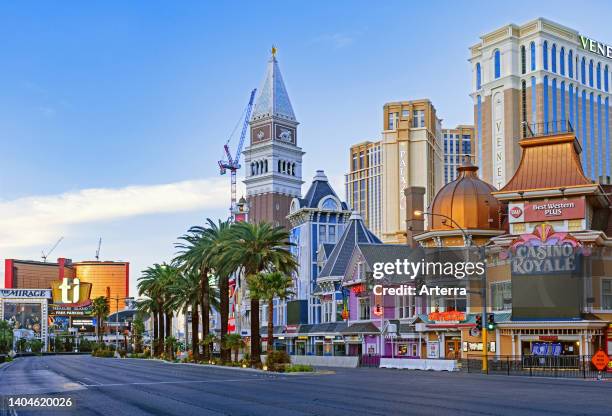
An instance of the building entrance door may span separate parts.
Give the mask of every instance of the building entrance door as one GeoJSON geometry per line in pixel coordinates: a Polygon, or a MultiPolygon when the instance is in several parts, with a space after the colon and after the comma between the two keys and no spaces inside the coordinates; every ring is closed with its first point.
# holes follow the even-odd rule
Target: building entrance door
{"type": "Polygon", "coordinates": [[[447,339],[445,342],[445,358],[452,359],[456,359],[460,358],[460,339],[447,339]]]}

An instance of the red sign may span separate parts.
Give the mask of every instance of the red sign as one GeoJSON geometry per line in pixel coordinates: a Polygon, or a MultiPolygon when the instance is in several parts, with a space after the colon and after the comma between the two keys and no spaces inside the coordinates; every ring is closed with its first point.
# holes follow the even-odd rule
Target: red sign
{"type": "Polygon", "coordinates": [[[510,209],[510,215],[514,218],[518,218],[522,215],[523,211],[519,206],[515,206],[510,209]]]}
{"type": "Polygon", "coordinates": [[[595,355],[594,354],[591,361],[595,368],[599,371],[603,371],[607,366],[610,360],[608,356],[603,350],[599,350],[595,355]]]}
{"type": "Polygon", "coordinates": [[[558,340],[558,336],[539,336],[539,340],[542,341],[550,341],[548,342],[556,341],[558,340]]]}
{"type": "Polygon", "coordinates": [[[567,199],[563,200],[559,199],[546,201],[534,202],[527,202],[513,203],[509,205],[510,223],[535,222],[552,221],[556,220],[577,219],[585,218],[586,213],[585,204],[585,199],[567,199]]]}
{"type": "Polygon", "coordinates": [[[455,311],[447,311],[445,312],[433,312],[428,315],[428,319],[431,321],[457,321],[457,322],[465,320],[465,315],[463,312],[455,311]]]}
{"type": "Polygon", "coordinates": [[[229,318],[228,321],[228,330],[227,328],[228,333],[232,333],[236,331],[236,325],[235,318],[229,318]]]}

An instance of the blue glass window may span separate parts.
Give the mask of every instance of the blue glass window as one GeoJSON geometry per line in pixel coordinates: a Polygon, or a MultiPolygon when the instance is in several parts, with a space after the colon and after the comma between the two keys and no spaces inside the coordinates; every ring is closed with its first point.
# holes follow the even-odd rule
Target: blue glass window
{"type": "Polygon", "coordinates": [[[495,50],[494,55],[494,67],[495,75],[494,75],[496,79],[500,77],[501,75],[501,54],[499,50],[495,50]]]}
{"type": "Polygon", "coordinates": [[[586,125],[587,127],[586,114],[586,92],[584,89],[582,92],[582,131],[582,143],[581,143],[583,150],[582,154],[583,158],[583,168],[584,172],[588,175],[587,166],[587,162],[586,157],[587,153],[586,142],[587,132],[586,125]]]}
{"type": "Polygon", "coordinates": [[[565,92],[565,82],[561,82],[560,87],[560,111],[561,131],[567,131],[566,105],[565,92]]]}
{"type": "Polygon", "coordinates": [[[597,79],[597,89],[601,89],[601,65],[599,62],[597,65],[596,81],[597,79]]]}
{"type": "Polygon", "coordinates": [[[544,133],[548,133],[548,124],[549,120],[548,107],[548,76],[544,76],[543,83],[543,113],[544,121],[543,119],[544,125],[544,133]]]}
{"type": "Polygon", "coordinates": [[[535,42],[531,42],[530,47],[530,57],[531,63],[530,61],[532,71],[536,70],[536,47],[535,42]]]}
{"type": "Polygon", "coordinates": [[[590,60],[589,65],[589,86],[592,87],[593,87],[593,69],[594,71],[593,64],[593,60],[590,60]]]}
{"type": "Polygon", "coordinates": [[[534,125],[537,121],[537,111],[536,113],[537,104],[536,97],[537,99],[536,88],[536,79],[535,77],[531,77],[531,99],[532,119],[531,121],[534,125]]]}
{"type": "Polygon", "coordinates": [[[604,69],[604,90],[607,92],[609,92],[609,76],[608,65],[606,65],[604,69]]]}
{"type": "Polygon", "coordinates": [[[557,99],[557,80],[553,78],[552,83],[552,128],[553,132],[557,132],[557,99]]]}
{"type": "Polygon", "coordinates": [[[573,52],[570,50],[568,53],[568,76],[571,78],[573,78],[573,52]]]}
{"type": "Polygon", "coordinates": [[[598,142],[598,150],[597,154],[599,155],[598,160],[599,164],[598,171],[598,176],[603,176],[603,168],[602,168],[604,156],[603,149],[603,144],[602,140],[603,136],[602,131],[602,104],[601,95],[598,95],[597,100],[597,110],[598,142]]]}
{"type": "Polygon", "coordinates": [[[560,67],[560,73],[561,75],[565,75],[565,49],[562,47],[560,51],[559,63],[560,67]]]}
{"type": "Polygon", "coordinates": [[[581,63],[581,81],[583,85],[586,85],[586,61],[584,57],[583,56],[581,63]]]}
{"type": "Polygon", "coordinates": [[[609,176],[611,175],[610,169],[611,159],[610,154],[611,150],[610,135],[610,124],[609,115],[610,111],[609,104],[609,96],[605,100],[605,109],[606,141],[606,156],[605,160],[606,166],[606,175],[609,176]]]}
{"type": "Polygon", "coordinates": [[[548,45],[547,41],[544,41],[543,46],[542,52],[543,60],[543,68],[544,70],[548,70],[548,45]]]}
{"type": "Polygon", "coordinates": [[[479,89],[481,88],[481,81],[482,83],[481,74],[481,67],[480,63],[477,63],[476,66],[476,88],[479,89]]]}
{"type": "Polygon", "coordinates": [[[569,99],[569,121],[574,124],[574,110],[573,105],[574,101],[573,96],[573,84],[569,84],[569,94],[568,92],[569,99]]]}
{"type": "Polygon", "coordinates": [[[556,48],[557,50],[556,44],[553,44],[551,50],[551,68],[553,73],[556,73],[557,70],[556,65],[557,60],[556,57],[556,48]]]}
{"type": "Polygon", "coordinates": [[[478,140],[478,146],[479,150],[478,155],[478,162],[479,166],[482,166],[482,104],[481,95],[477,96],[477,118],[478,140]]]}
{"type": "Polygon", "coordinates": [[[595,170],[595,137],[594,104],[594,94],[591,92],[589,95],[589,108],[590,138],[590,146],[589,153],[590,151],[591,168],[590,170],[591,174],[591,178],[595,178],[596,173],[595,170]]]}

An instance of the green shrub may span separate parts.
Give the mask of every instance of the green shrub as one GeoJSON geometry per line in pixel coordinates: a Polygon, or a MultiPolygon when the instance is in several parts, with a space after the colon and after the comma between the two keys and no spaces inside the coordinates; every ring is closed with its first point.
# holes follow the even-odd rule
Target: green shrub
{"type": "Polygon", "coordinates": [[[30,341],[29,342],[29,346],[32,352],[35,353],[39,353],[41,352],[44,345],[42,341],[38,339],[34,339],[30,341]]]}
{"type": "Polygon", "coordinates": [[[93,343],[86,338],[82,338],[79,343],[79,350],[83,352],[90,352],[95,344],[96,343],[93,343]]]}
{"type": "Polygon", "coordinates": [[[291,362],[290,360],[290,356],[284,351],[270,351],[272,352],[268,352],[266,359],[266,364],[269,368],[276,365],[277,364],[287,364],[291,362]]]}
{"type": "Polygon", "coordinates": [[[108,350],[98,349],[93,351],[92,352],[92,356],[96,357],[105,358],[110,358],[114,357],[114,351],[108,350]]]}
{"type": "Polygon", "coordinates": [[[315,370],[312,366],[304,364],[296,364],[289,366],[286,368],[286,372],[292,373],[293,372],[312,372],[315,370]]]}

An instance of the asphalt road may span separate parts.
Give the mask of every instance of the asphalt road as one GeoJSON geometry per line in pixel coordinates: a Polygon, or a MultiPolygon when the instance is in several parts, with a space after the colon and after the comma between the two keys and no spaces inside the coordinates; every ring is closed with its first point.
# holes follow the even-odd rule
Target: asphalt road
{"type": "Polygon", "coordinates": [[[612,415],[612,382],[604,381],[516,377],[376,369],[334,369],[334,374],[281,375],[215,367],[173,364],[150,360],[108,359],[82,355],[20,358],[0,368],[0,391],[5,414],[30,415],[48,414],[67,415],[263,415],[447,415],[612,415]],[[71,398],[73,407],[55,409],[7,408],[8,400],[20,397],[44,397],[71,398]]]}

